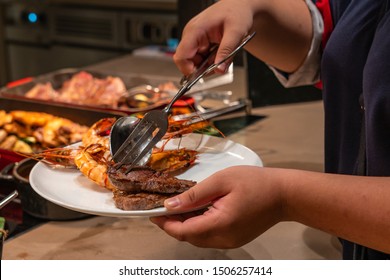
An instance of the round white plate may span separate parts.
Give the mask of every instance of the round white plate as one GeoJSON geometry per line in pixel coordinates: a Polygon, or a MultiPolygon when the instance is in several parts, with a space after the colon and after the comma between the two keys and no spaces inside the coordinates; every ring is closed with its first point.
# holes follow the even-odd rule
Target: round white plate
{"type": "MultiPolygon", "coordinates": [[[[116,208],[113,199],[112,192],[97,185],[75,169],[53,168],[40,162],[35,165],[31,171],[29,179],[32,187],[38,194],[50,201],[66,208],[77,211],[95,215],[118,217],[147,216],[156,216],[168,214],[172,214],[163,207],[148,210],[126,211],[116,208]]],[[[174,149],[179,146],[197,150],[200,152],[195,164],[177,176],[179,178],[192,180],[199,182],[214,173],[228,167],[238,165],[247,165],[262,166],[262,162],[258,155],[248,148],[240,144],[222,138],[198,134],[190,134],[180,140],[174,139],[167,143],[166,149],[174,149]]]]}

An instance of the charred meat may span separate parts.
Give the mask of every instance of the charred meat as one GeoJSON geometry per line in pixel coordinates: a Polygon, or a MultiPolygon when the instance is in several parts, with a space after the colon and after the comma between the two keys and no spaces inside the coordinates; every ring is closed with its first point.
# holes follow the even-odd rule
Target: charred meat
{"type": "Polygon", "coordinates": [[[124,191],[130,193],[146,192],[153,193],[163,193],[167,194],[172,193],[180,193],[187,190],[191,187],[195,185],[196,182],[188,180],[179,179],[170,175],[166,173],[159,172],[145,166],[133,168],[127,175],[123,170],[125,170],[125,166],[119,170],[117,170],[114,168],[109,168],[108,173],[109,178],[114,186],[119,190],[124,191]]]}
{"type": "Polygon", "coordinates": [[[109,168],[108,175],[112,185],[116,187],[113,197],[116,207],[123,210],[147,210],[163,206],[164,200],[187,190],[196,184],[194,181],[179,179],[163,172],[159,172],[145,166],[140,166],[132,169],[129,173],[125,173],[126,168],[124,167],[119,170],[113,168],[109,168]]]}
{"type": "Polygon", "coordinates": [[[29,98],[62,102],[67,103],[86,105],[109,107],[115,108],[118,107],[118,100],[126,91],[126,87],[123,81],[118,77],[108,76],[105,78],[100,79],[85,71],[80,71],[72,76],[69,80],[65,81],[61,87],[55,90],[50,82],[37,84],[25,94],[25,97],[29,98]]]}
{"type": "Polygon", "coordinates": [[[114,192],[114,201],[117,208],[124,210],[148,210],[159,207],[163,206],[164,200],[176,194],[174,194],[146,193],[148,192],[136,193],[129,193],[118,190],[114,191],[114,192]]]}

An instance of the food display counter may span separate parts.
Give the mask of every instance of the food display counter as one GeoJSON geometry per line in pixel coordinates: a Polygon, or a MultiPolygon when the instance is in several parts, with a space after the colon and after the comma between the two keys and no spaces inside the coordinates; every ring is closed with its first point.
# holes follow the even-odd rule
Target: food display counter
{"type": "MultiPolygon", "coordinates": [[[[336,238],[319,231],[294,222],[279,223],[251,242],[237,249],[225,250],[199,248],[172,238],[159,229],[145,217],[122,218],[114,217],[93,216],[69,221],[50,221],[39,224],[22,233],[5,240],[2,256],[4,260],[55,259],[72,259],[76,260],[91,259],[225,259],[341,259],[340,247],[336,238]]],[[[252,109],[250,115],[234,114],[221,117],[218,124],[237,124],[236,129],[227,135],[228,139],[246,146],[259,155],[265,166],[281,167],[321,171],[323,167],[323,119],[322,102],[311,102],[272,106],[252,109]]],[[[134,73],[138,72],[173,77],[180,75],[170,59],[159,60],[128,55],[89,67],[87,69],[108,72],[134,73]]],[[[246,93],[245,71],[237,66],[234,70],[234,81],[230,84],[219,88],[231,90],[235,98],[245,97],[246,93]]]]}

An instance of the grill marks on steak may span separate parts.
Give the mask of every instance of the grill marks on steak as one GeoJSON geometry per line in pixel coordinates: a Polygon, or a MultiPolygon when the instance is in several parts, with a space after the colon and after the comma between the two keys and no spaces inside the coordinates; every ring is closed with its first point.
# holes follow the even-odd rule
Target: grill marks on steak
{"type": "Polygon", "coordinates": [[[149,193],[145,192],[137,193],[129,193],[118,190],[114,190],[114,201],[117,208],[124,210],[148,210],[159,207],[163,206],[164,200],[175,195],[176,194],[167,194],[149,193]]]}
{"type": "Polygon", "coordinates": [[[110,168],[108,172],[108,176],[112,183],[117,189],[128,192],[132,193],[136,193],[144,191],[155,193],[179,193],[187,190],[196,183],[193,181],[180,179],[171,176],[167,173],[159,172],[147,167],[142,166],[133,168],[127,175],[122,168],[119,171],[114,168],[110,168]]]}
{"type": "Polygon", "coordinates": [[[134,167],[127,175],[125,172],[127,166],[123,166],[120,170],[110,167],[108,171],[108,176],[112,184],[118,189],[114,191],[114,200],[117,208],[124,210],[146,210],[162,206],[165,199],[187,190],[197,183],[194,181],[181,179],[171,176],[167,173],[159,172],[145,166],[134,167]]]}

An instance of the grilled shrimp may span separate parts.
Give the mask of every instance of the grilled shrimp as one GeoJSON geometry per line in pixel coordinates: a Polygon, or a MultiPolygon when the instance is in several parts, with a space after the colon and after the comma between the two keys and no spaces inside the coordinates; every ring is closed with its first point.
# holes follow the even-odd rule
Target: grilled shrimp
{"type": "MultiPolygon", "coordinates": [[[[111,128],[115,121],[115,118],[106,118],[100,120],[90,127],[85,134],[79,147],[72,147],[52,149],[47,150],[31,157],[42,160],[46,163],[56,166],[75,167],[85,176],[100,186],[112,191],[115,189],[108,177],[108,169],[113,163],[109,148],[109,138],[105,136],[109,134],[111,128]]],[[[171,173],[193,165],[198,155],[198,151],[183,148],[172,150],[164,150],[164,146],[154,150],[150,159],[146,165],[157,171],[171,173]]],[[[169,140],[192,130],[177,129],[178,134],[170,135],[164,144],[166,144],[169,140]]]]}
{"type": "Polygon", "coordinates": [[[180,148],[182,149],[169,150],[153,152],[147,164],[150,167],[154,170],[164,172],[174,172],[188,167],[194,164],[195,161],[199,152],[194,150],[190,150],[185,148],[180,148]]]}
{"type": "Polygon", "coordinates": [[[114,190],[114,186],[111,184],[107,174],[108,166],[111,160],[111,155],[109,149],[103,145],[96,143],[83,148],[78,152],[74,159],[75,164],[80,171],[82,173],[88,178],[93,181],[100,186],[108,189],[109,190],[114,190]]]}
{"type": "Polygon", "coordinates": [[[76,168],[76,166],[74,160],[76,155],[80,152],[80,148],[76,147],[67,147],[65,148],[57,148],[47,149],[39,153],[36,153],[28,155],[27,156],[34,159],[39,160],[53,167],[76,168]]]}
{"type": "Polygon", "coordinates": [[[84,135],[82,139],[82,143],[84,147],[86,147],[92,144],[99,144],[108,145],[108,141],[106,136],[108,136],[112,126],[116,120],[115,118],[103,118],[92,125],[84,135]]]}

